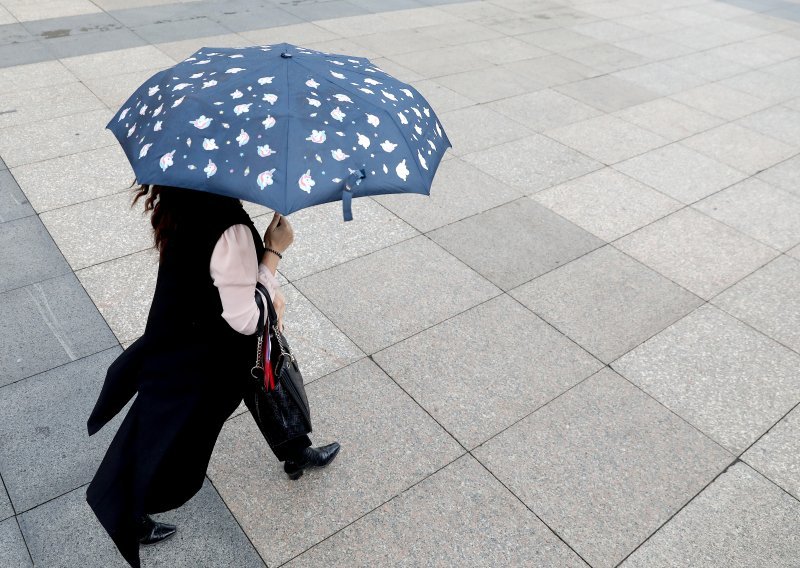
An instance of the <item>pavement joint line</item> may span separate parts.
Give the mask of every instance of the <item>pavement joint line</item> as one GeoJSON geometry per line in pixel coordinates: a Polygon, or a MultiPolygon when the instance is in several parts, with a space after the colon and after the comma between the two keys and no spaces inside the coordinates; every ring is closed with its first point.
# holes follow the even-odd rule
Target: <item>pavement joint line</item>
{"type": "Polygon", "coordinates": [[[18,515],[16,515],[13,517],[16,523],[18,529],[22,538],[22,540],[29,558],[30,558],[32,567],[35,566],[31,551],[24,533],[22,530],[22,527],[20,523],[20,519],[18,515]]]}

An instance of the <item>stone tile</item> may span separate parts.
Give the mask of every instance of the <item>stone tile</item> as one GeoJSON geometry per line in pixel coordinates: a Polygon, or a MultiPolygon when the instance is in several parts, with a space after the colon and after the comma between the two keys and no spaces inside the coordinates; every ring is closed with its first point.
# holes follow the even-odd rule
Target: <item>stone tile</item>
{"type": "Polygon", "coordinates": [[[0,399],[0,424],[4,433],[4,443],[0,448],[0,458],[3,464],[3,478],[10,497],[17,511],[24,511],[90,481],[121,419],[117,417],[99,433],[87,439],[86,420],[100,391],[108,367],[121,352],[118,347],[109,349],[13,384],[3,387],[0,399]]]}
{"type": "MultiPolygon", "coordinates": [[[[290,280],[299,279],[410,238],[419,234],[415,229],[373,200],[361,198],[353,200],[353,220],[346,223],[342,221],[342,205],[339,201],[299,211],[291,215],[290,220],[295,231],[296,239],[281,265],[281,272],[290,280]]],[[[257,226],[262,234],[268,228],[272,215],[260,217],[257,226]]]]}
{"type": "Polygon", "coordinates": [[[800,112],[781,106],[775,106],[747,116],[736,121],[740,125],[777,139],[795,148],[795,150],[800,150],[800,112]]]}
{"type": "Polygon", "coordinates": [[[792,567],[800,553],[800,547],[794,529],[800,521],[800,506],[798,502],[743,463],[737,463],[719,477],[622,564],[622,568],[655,568],[691,565],[697,563],[709,568],[742,568],[754,566],[792,567]]]}
{"type": "Polygon", "coordinates": [[[427,79],[414,82],[414,87],[419,91],[436,111],[438,114],[474,105],[473,101],[448,88],[441,85],[434,80],[427,79]]]}
{"type": "Polygon", "coordinates": [[[33,567],[30,556],[15,518],[10,518],[0,523],[0,564],[10,567],[21,568],[33,567]]]}
{"type": "Polygon", "coordinates": [[[714,298],[713,303],[719,307],[774,339],[800,353],[800,292],[796,284],[800,281],[800,263],[794,259],[786,256],[781,256],[714,298]]]}
{"type": "Polygon", "coordinates": [[[506,294],[478,306],[376,354],[373,359],[446,429],[467,448],[474,448],[579,382],[600,368],[602,364],[506,294]],[[486,349],[476,350],[474,345],[486,337],[493,338],[486,349]]]}
{"type": "Polygon", "coordinates": [[[800,55],[800,41],[781,34],[768,34],[745,41],[731,43],[711,49],[711,53],[749,66],[753,68],[760,68],[772,64],[791,59],[800,55]]]}
{"type": "Polygon", "coordinates": [[[33,64],[37,64],[51,59],[52,55],[48,48],[42,42],[36,41],[29,41],[29,42],[6,44],[8,45],[0,45],[0,66],[19,66],[33,64]]]}
{"type": "Polygon", "coordinates": [[[508,290],[557,267],[602,245],[602,241],[526,197],[447,226],[430,233],[431,238],[502,289],[508,290]]]}
{"type": "Polygon", "coordinates": [[[616,164],[613,167],[684,203],[692,203],[733,184],[745,178],[746,174],[694,151],[677,142],[616,164]]]}
{"type": "Polygon", "coordinates": [[[722,124],[724,120],[718,117],[710,115],[668,98],[661,98],[641,104],[626,108],[614,113],[615,116],[655,133],[671,141],[675,141],[722,124]]]}
{"type": "Polygon", "coordinates": [[[2,12],[0,12],[0,45],[17,44],[32,41],[36,38],[21,24],[13,22],[4,22],[2,16],[2,12]]]}
{"type": "Polygon", "coordinates": [[[795,247],[786,253],[787,255],[791,256],[800,260],[800,245],[796,246],[798,247],[795,247]]]}
{"type": "Polygon", "coordinates": [[[457,156],[486,149],[502,143],[521,138],[531,132],[519,123],[483,106],[470,107],[441,113],[439,119],[452,144],[451,152],[457,156]],[[475,136],[476,132],[480,132],[480,136],[475,136]]]}
{"type": "Polygon", "coordinates": [[[314,23],[324,29],[331,31],[341,37],[346,38],[361,35],[365,29],[376,33],[389,32],[405,28],[401,18],[394,18],[389,15],[384,15],[378,11],[371,13],[363,13],[367,11],[362,8],[359,14],[352,15],[342,14],[324,19],[315,19],[314,23]]]}
{"type": "Polygon", "coordinates": [[[343,445],[341,453],[327,469],[308,472],[299,483],[287,479],[280,464],[274,459],[251,417],[242,415],[227,422],[217,442],[210,466],[210,478],[258,551],[269,565],[279,565],[329,536],[450,462],[463,453],[463,449],[369,359],[362,360],[308,386],[307,391],[312,407],[316,444],[335,439],[343,445]],[[302,530],[298,530],[296,519],[303,519],[302,530]],[[261,488],[258,492],[247,491],[248,486],[261,488]],[[380,472],[376,475],[364,475],[365,471],[380,472]]]}
{"type": "Polygon", "coordinates": [[[8,170],[0,167],[0,223],[30,216],[35,214],[34,210],[12,175],[8,170]]]}
{"type": "Polygon", "coordinates": [[[509,492],[470,456],[466,455],[287,564],[287,568],[308,567],[341,567],[391,565],[402,558],[407,564],[420,566],[449,565],[520,566],[529,564],[580,568],[586,565],[509,492]]]}
{"type": "Polygon", "coordinates": [[[458,158],[454,158],[441,164],[432,185],[430,196],[401,194],[378,196],[375,200],[420,231],[426,232],[513,200],[521,196],[521,191],[503,183],[458,158]]]}
{"type": "Polygon", "coordinates": [[[511,71],[499,66],[493,66],[480,69],[445,75],[436,78],[436,82],[478,103],[485,103],[519,95],[533,89],[540,88],[540,84],[533,79],[518,75],[511,71]]]}
{"type": "Polygon", "coordinates": [[[364,14],[364,9],[344,0],[333,0],[326,2],[302,3],[281,3],[283,9],[301,19],[308,21],[350,16],[364,14]]]}
{"type": "Polygon", "coordinates": [[[8,166],[12,168],[16,166],[111,145],[117,143],[112,134],[103,130],[113,114],[108,110],[103,109],[68,116],[44,120],[36,123],[35,129],[29,125],[12,126],[0,130],[0,153],[8,166]]]}
{"type": "MultiPolygon", "coordinates": [[[[218,23],[226,28],[237,32],[262,28],[266,22],[276,27],[285,25],[302,23],[302,19],[282,9],[282,6],[275,6],[270,3],[250,2],[246,9],[232,13],[224,10],[215,10],[209,15],[211,20],[218,23]]],[[[188,27],[183,37],[196,37],[200,35],[206,35],[213,27],[204,25],[202,34],[198,32],[189,32],[188,27]]],[[[228,3],[223,0],[222,5],[226,7],[228,3]]],[[[169,32],[175,33],[170,29],[169,32]]]]}
{"type": "Polygon", "coordinates": [[[76,270],[143,250],[152,244],[152,230],[148,216],[144,215],[141,203],[131,208],[131,194],[124,192],[42,213],[40,217],[73,269],[76,270]]]}
{"type": "Polygon", "coordinates": [[[764,72],[756,70],[723,79],[720,83],[735,90],[764,101],[769,104],[785,103],[796,96],[800,87],[800,77],[791,73],[782,74],[782,64],[768,68],[771,72],[764,72]]]}
{"type": "Polygon", "coordinates": [[[526,76],[538,82],[544,87],[551,87],[599,75],[603,73],[588,66],[557,54],[515,62],[504,63],[500,66],[522,76],[526,76]]]}
{"type": "Polygon", "coordinates": [[[718,220],[774,248],[785,251],[800,243],[800,197],[785,192],[755,178],[749,178],[694,204],[693,207],[718,220]]]}
{"type": "Polygon", "coordinates": [[[608,112],[612,112],[656,98],[657,94],[647,89],[625,80],[611,75],[604,75],[555,87],[556,90],[568,96],[581,101],[595,108],[608,112]]]}
{"type": "Polygon", "coordinates": [[[153,75],[157,70],[172,66],[175,62],[154,46],[149,45],[125,49],[105,52],[63,59],[62,63],[81,80],[94,79],[138,71],[151,70],[153,75]]]}
{"type": "Polygon", "coordinates": [[[120,342],[130,342],[143,334],[155,287],[158,268],[158,253],[151,248],[137,253],[92,266],[76,272],[78,278],[120,342]]]}
{"type": "Polygon", "coordinates": [[[594,70],[598,74],[611,73],[615,71],[648,63],[650,60],[634,52],[604,43],[578,49],[566,51],[561,54],[565,57],[571,59],[594,70]]]}
{"type": "Polygon", "coordinates": [[[4,0],[4,6],[18,21],[23,22],[35,20],[54,18],[96,13],[101,10],[90,0],[46,0],[39,2],[32,3],[24,0],[4,0]]]}
{"type": "MultiPolygon", "coordinates": [[[[393,61],[385,58],[381,58],[377,53],[365,47],[355,43],[348,38],[336,38],[319,42],[314,42],[308,43],[304,46],[315,50],[338,54],[344,54],[353,55],[370,59],[374,65],[378,66],[401,80],[408,82],[422,77],[414,71],[411,77],[401,77],[395,74],[388,65],[392,63],[403,69],[408,69],[400,66],[393,61]]],[[[324,4],[330,4],[333,0],[329,0],[324,4]]]]}
{"type": "Polygon", "coordinates": [[[498,290],[425,237],[417,237],[295,282],[297,288],[366,353],[370,354],[467,309],[498,294],[498,290]],[[408,300],[414,297],[414,310],[408,310],[408,300]],[[381,286],[375,286],[376,278],[381,282],[381,286]],[[459,290],[459,294],[453,294],[453,290],[459,290]]]}
{"type": "Polygon", "coordinates": [[[797,150],[775,139],[761,134],[733,123],[729,123],[690,137],[682,141],[683,144],[695,150],[747,173],[752,174],[771,166],[792,156],[797,150]]]}
{"type": "Polygon", "coordinates": [[[767,433],[745,452],[742,458],[745,462],[790,493],[796,497],[800,496],[800,462],[797,457],[800,453],[800,408],[796,407],[767,432],[767,433]]]}
{"type": "Polygon", "coordinates": [[[678,70],[698,76],[710,81],[716,81],[746,72],[749,68],[746,66],[715,55],[706,51],[702,51],[670,59],[663,62],[667,65],[678,70]]]}
{"type": "MultiPolygon", "coordinates": [[[[202,37],[222,35],[229,33],[232,29],[209,18],[196,16],[190,19],[150,23],[132,28],[134,32],[148,43],[152,44],[169,42],[202,37]]],[[[285,13],[277,9],[275,13],[285,13]]],[[[261,22],[252,22],[256,24],[261,22]]]]}
{"type": "Polygon", "coordinates": [[[579,97],[567,96],[556,91],[562,88],[556,86],[556,90],[544,89],[516,96],[493,102],[487,105],[492,109],[538,132],[579,121],[602,114],[597,109],[576,100],[579,97]]]}
{"type": "Polygon", "coordinates": [[[604,369],[546,406],[478,448],[473,454],[551,528],[592,566],[613,567],[619,562],[673,514],[732,460],[732,456],[615,373],[604,369]]]}
{"type": "Polygon", "coordinates": [[[462,158],[509,186],[530,194],[562,182],[601,168],[602,164],[569,147],[544,136],[535,134],[516,141],[499,145],[489,149],[466,155],[462,158]]]}
{"type": "Polygon", "coordinates": [[[66,36],[45,40],[45,44],[52,56],[61,59],[76,57],[119,49],[140,47],[146,44],[145,40],[132,31],[126,28],[114,30],[66,36]]]}
{"type": "Polygon", "coordinates": [[[616,361],[612,367],[675,412],[733,452],[740,453],[775,423],[800,400],[800,378],[796,373],[800,356],[711,305],[705,305],[616,361]]]}
{"type": "Polygon", "coordinates": [[[4,8],[0,6],[0,24],[4,25],[9,24],[14,24],[18,21],[4,8]]]}
{"type": "Polygon", "coordinates": [[[88,89],[80,83],[74,82],[47,88],[28,89],[4,94],[0,108],[0,128],[12,126],[29,124],[31,128],[35,128],[31,123],[41,120],[104,108],[104,104],[88,89]]]}
{"type": "Polygon", "coordinates": [[[672,99],[712,115],[726,119],[733,120],[762,109],[769,105],[764,100],[730,88],[720,83],[710,83],[670,95],[672,99]]]}
{"type": "Polygon", "coordinates": [[[121,107],[124,102],[132,95],[135,90],[159,71],[158,69],[148,69],[150,70],[138,71],[111,76],[86,79],[84,82],[89,89],[110,108],[115,110],[121,107]]]}
{"type": "Polygon", "coordinates": [[[97,12],[97,13],[63,17],[49,17],[45,19],[25,22],[22,26],[33,35],[43,39],[54,39],[60,37],[73,36],[120,29],[125,27],[112,16],[105,12],[97,12]]]}
{"type": "Polygon", "coordinates": [[[632,124],[610,115],[605,115],[549,130],[545,133],[562,143],[606,164],[612,164],[666,144],[668,140],[632,124]]]}
{"type": "Polygon", "coordinates": [[[613,45],[640,55],[650,60],[658,61],[663,60],[667,60],[688,54],[694,53],[694,49],[679,43],[665,39],[656,35],[645,35],[647,36],[637,37],[620,41],[612,41],[613,45]]]}
{"type": "Polygon", "coordinates": [[[521,61],[543,56],[550,55],[550,51],[538,47],[529,42],[522,41],[518,38],[514,37],[501,37],[498,38],[468,43],[463,46],[466,51],[474,53],[479,56],[490,60],[496,58],[498,53],[502,53],[502,61],[506,62],[521,61]]]}
{"type": "MultiPolygon", "coordinates": [[[[356,35],[350,39],[358,44],[363,46],[383,57],[391,57],[399,54],[440,48],[446,45],[443,41],[433,36],[421,33],[418,29],[398,29],[380,32],[368,27],[363,29],[364,35],[356,35]]],[[[339,35],[328,30],[323,30],[335,38],[339,35]]]]}
{"type": "Polygon", "coordinates": [[[180,62],[187,58],[192,54],[203,47],[241,47],[260,42],[251,42],[239,35],[232,32],[208,37],[200,37],[189,39],[162,43],[158,43],[155,47],[167,55],[176,62],[180,62]]]}
{"type": "Polygon", "coordinates": [[[617,241],[615,246],[677,283],[705,299],[709,299],[775,257],[778,252],[692,209],[687,208],[678,211],[617,241]]]}
{"type": "Polygon", "coordinates": [[[4,267],[0,275],[0,292],[18,288],[70,272],[69,267],[45,228],[35,215],[0,224],[0,266],[4,267]]]}
{"type": "Polygon", "coordinates": [[[640,37],[644,35],[642,31],[619,23],[613,20],[603,19],[573,26],[570,29],[579,33],[590,36],[605,42],[610,42],[640,37]]]}
{"type": "MultiPolygon", "coordinates": [[[[212,485],[207,480],[197,495],[181,508],[162,515],[155,515],[156,519],[178,525],[178,530],[174,537],[156,547],[141,547],[140,552],[143,566],[172,566],[176,568],[187,568],[200,565],[218,566],[232,564],[249,568],[264,568],[264,564],[212,485]]],[[[86,502],[85,487],[81,487],[20,516],[20,523],[36,564],[64,568],[76,566],[102,566],[110,568],[122,568],[128,566],[86,502]]]]}
{"type": "Polygon", "coordinates": [[[615,72],[612,76],[640,86],[650,92],[664,96],[679,92],[705,84],[707,80],[703,78],[680,71],[661,62],[655,62],[615,72]]]}
{"type": "Polygon", "coordinates": [[[572,29],[564,28],[555,28],[535,31],[514,36],[519,40],[527,42],[554,53],[558,53],[566,51],[588,47],[601,42],[595,37],[580,33],[572,29]]]}
{"type": "Polygon", "coordinates": [[[0,93],[8,93],[26,89],[42,88],[60,84],[75,82],[77,78],[59,61],[48,61],[39,63],[0,68],[0,93]]]}
{"type": "Polygon", "coordinates": [[[449,46],[437,49],[393,55],[390,60],[395,62],[414,71],[426,79],[456,73],[479,69],[492,66],[494,62],[466,51],[460,46],[449,46]]]}
{"type": "Polygon", "coordinates": [[[14,515],[14,510],[12,506],[9,498],[1,479],[0,480],[0,520],[4,520],[14,515]]]}
{"type": "Polygon", "coordinates": [[[12,172],[18,183],[38,212],[42,212],[118,193],[127,193],[132,200],[131,186],[135,177],[127,158],[119,145],[113,145],[13,168],[12,172]]]}
{"type": "Polygon", "coordinates": [[[586,230],[607,241],[612,241],[660,218],[681,207],[680,203],[611,168],[605,168],[540,192],[533,196],[535,200],[586,230]]]}
{"type": "Polygon", "coordinates": [[[292,43],[303,46],[308,43],[321,42],[336,39],[340,37],[335,33],[309,22],[285,25],[283,26],[243,31],[239,32],[238,35],[251,44],[272,44],[286,42],[292,43]]]}
{"type": "MultiPolygon", "coordinates": [[[[487,40],[500,38],[504,35],[513,35],[492,28],[492,26],[473,22],[463,21],[456,20],[423,27],[420,28],[420,32],[435,37],[449,45],[458,45],[487,40]]],[[[497,59],[495,55],[492,55],[491,60],[497,59]]],[[[516,13],[512,18],[517,18],[516,13]]]]}
{"type": "Polygon", "coordinates": [[[800,177],[800,154],[764,170],[758,173],[755,177],[762,180],[794,195],[800,197],[800,186],[797,182],[800,177]]]}
{"type": "Polygon", "coordinates": [[[117,345],[117,341],[74,275],[68,274],[4,293],[0,297],[0,342],[4,347],[0,355],[0,386],[18,380],[117,345]]]}
{"type": "Polygon", "coordinates": [[[609,363],[685,315],[703,302],[697,297],[611,247],[603,247],[534,280],[512,291],[512,295],[559,330],[604,362],[609,363]]]}

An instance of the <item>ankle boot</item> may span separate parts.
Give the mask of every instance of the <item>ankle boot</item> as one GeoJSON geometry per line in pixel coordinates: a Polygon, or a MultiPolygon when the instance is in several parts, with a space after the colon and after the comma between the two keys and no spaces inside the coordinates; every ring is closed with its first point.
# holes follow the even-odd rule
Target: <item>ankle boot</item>
{"type": "Polygon", "coordinates": [[[306,448],[297,456],[285,461],[284,466],[284,470],[290,479],[295,480],[302,476],[305,469],[316,467],[324,467],[331,463],[341,449],[338,441],[331,444],[317,448],[311,447],[306,448]]]}
{"type": "Polygon", "coordinates": [[[158,522],[154,520],[148,515],[143,515],[139,521],[139,531],[138,533],[139,543],[143,545],[151,545],[162,541],[174,535],[176,531],[176,527],[174,525],[158,522]]]}

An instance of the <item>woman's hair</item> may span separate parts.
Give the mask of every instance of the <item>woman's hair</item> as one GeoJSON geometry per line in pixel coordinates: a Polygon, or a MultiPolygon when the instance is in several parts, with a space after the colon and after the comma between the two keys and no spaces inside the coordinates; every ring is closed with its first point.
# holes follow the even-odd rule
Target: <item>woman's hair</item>
{"type": "Polygon", "coordinates": [[[144,197],[144,213],[150,213],[155,247],[162,256],[168,243],[173,236],[182,219],[189,215],[196,215],[199,207],[211,205],[211,211],[216,207],[238,203],[238,199],[212,194],[206,192],[167,186],[143,184],[133,189],[134,195],[131,206],[133,208],[140,199],[144,197]]]}

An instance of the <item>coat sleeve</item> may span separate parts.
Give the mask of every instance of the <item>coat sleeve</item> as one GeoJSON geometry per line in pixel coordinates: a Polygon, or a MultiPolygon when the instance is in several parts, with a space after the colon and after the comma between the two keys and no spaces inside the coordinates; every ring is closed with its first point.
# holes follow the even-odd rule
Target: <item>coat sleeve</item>
{"type": "Polygon", "coordinates": [[[215,285],[218,289],[223,308],[222,316],[233,329],[242,334],[251,335],[256,332],[259,315],[259,309],[255,301],[256,281],[261,282],[267,289],[272,300],[280,286],[276,278],[267,267],[259,263],[252,232],[247,225],[238,224],[230,227],[221,235],[215,246],[210,263],[210,273],[215,285]]]}

